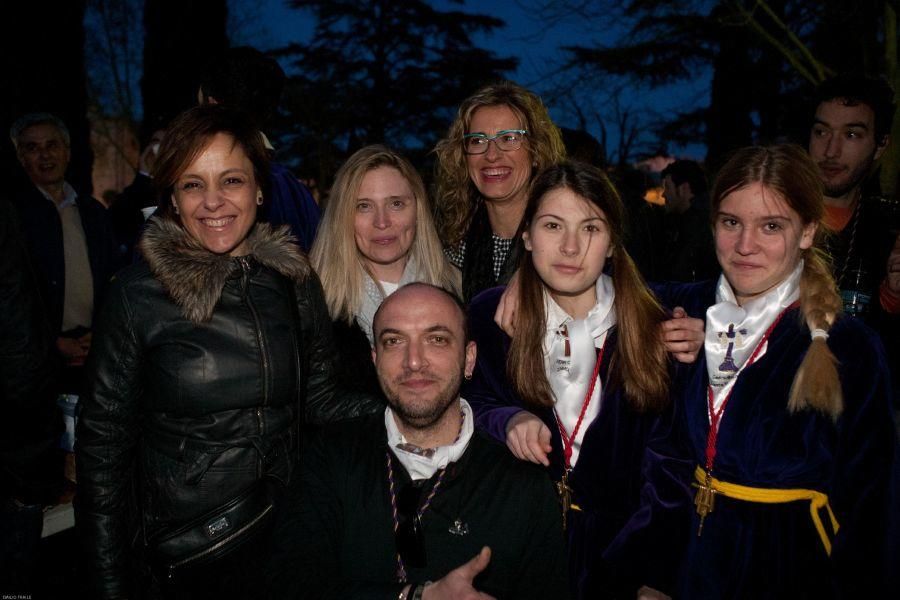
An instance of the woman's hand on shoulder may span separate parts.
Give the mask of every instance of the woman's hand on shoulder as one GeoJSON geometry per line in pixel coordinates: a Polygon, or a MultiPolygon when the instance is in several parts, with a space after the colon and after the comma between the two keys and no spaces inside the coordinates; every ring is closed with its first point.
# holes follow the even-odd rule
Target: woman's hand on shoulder
{"type": "Polygon", "coordinates": [[[494,315],[494,321],[508,336],[513,337],[515,329],[515,319],[518,307],[519,270],[517,270],[510,279],[501,297],[494,315]]]}
{"type": "Polygon", "coordinates": [[[661,323],[661,330],[667,351],[678,361],[684,363],[691,363],[695,362],[700,350],[703,346],[705,337],[705,322],[701,319],[689,317],[683,307],[677,307],[673,310],[672,318],[661,323]]]}
{"type": "Polygon", "coordinates": [[[506,440],[507,446],[516,458],[549,467],[549,455],[552,450],[551,441],[551,433],[548,427],[537,417],[531,413],[523,410],[515,414],[508,422],[506,440]]]}

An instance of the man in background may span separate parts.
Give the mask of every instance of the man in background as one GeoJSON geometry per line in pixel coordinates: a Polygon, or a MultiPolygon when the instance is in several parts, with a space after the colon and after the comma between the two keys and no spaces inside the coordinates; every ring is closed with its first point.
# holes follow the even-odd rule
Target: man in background
{"type": "Polygon", "coordinates": [[[895,107],[893,91],[884,79],[856,75],[840,75],[824,82],[817,90],[815,110],[807,150],[818,166],[824,189],[826,213],[825,224],[835,234],[827,238],[827,248],[832,259],[833,273],[843,299],[845,313],[859,317],[879,333],[888,353],[894,385],[894,403],[900,428],[900,348],[900,202],[880,196],[874,172],[878,161],[891,141],[890,134],[895,107]]]}
{"type": "Polygon", "coordinates": [[[107,284],[119,264],[118,252],[106,210],[103,205],[90,196],[80,194],[64,179],[70,156],[70,136],[65,124],[55,116],[44,113],[32,113],[22,117],[11,126],[10,136],[20,162],[30,182],[12,194],[13,203],[21,219],[26,245],[36,273],[46,315],[57,348],[68,368],[62,383],[63,391],[78,393],[80,371],[90,347],[93,316],[107,284]]]}
{"type": "Polygon", "coordinates": [[[151,173],[165,130],[157,129],[151,135],[140,156],[138,169],[131,184],[125,188],[110,208],[109,212],[114,232],[125,262],[131,262],[134,250],[147,218],[153,213],[158,203],[157,193],[154,187],[151,173]]]}
{"type": "Polygon", "coordinates": [[[661,172],[665,200],[661,242],[658,246],[658,256],[656,277],[662,281],[692,282],[715,278],[719,270],[714,248],[710,220],[706,176],[698,162],[687,160],[675,160],[661,172]]]}
{"type": "Polygon", "coordinates": [[[829,241],[828,248],[833,260],[834,274],[844,299],[845,311],[864,318],[872,324],[877,322],[878,313],[900,314],[900,239],[896,230],[900,216],[890,202],[877,194],[865,193],[875,166],[889,144],[894,108],[893,91],[883,79],[854,75],[841,75],[824,82],[817,91],[815,112],[809,138],[808,152],[818,166],[825,192],[826,224],[836,235],[829,241]],[[893,266],[893,274],[888,273],[889,256],[893,266]]]}

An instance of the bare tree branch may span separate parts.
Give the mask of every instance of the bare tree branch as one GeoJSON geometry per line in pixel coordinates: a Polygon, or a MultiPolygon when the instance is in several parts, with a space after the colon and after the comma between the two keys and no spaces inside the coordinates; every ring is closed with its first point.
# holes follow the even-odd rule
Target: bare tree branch
{"type": "Polygon", "coordinates": [[[772,9],[766,0],[754,0],[754,9],[748,10],[740,0],[729,2],[744,19],[746,24],[765,41],[779,52],[797,71],[805,79],[814,85],[817,85],[835,73],[832,70],[816,59],[809,49],[772,9]],[[790,41],[800,54],[800,58],[786,45],[782,43],[760,22],[754,13],[758,6],[775,25],[777,30],[781,33],[790,41]]]}

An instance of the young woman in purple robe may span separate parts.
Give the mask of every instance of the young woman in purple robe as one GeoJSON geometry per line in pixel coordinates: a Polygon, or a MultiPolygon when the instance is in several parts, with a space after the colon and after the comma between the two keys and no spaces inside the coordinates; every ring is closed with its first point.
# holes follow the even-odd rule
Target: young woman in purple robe
{"type": "MultiPolygon", "coordinates": [[[[858,320],[840,314],[842,303],[821,247],[824,206],[817,167],[799,146],[783,145],[742,149],[721,169],[711,197],[716,253],[724,274],[717,281],[662,289],[663,297],[706,319],[705,350],[686,381],[677,410],[684,416],[685,454],[691,468],[680,477],[694,486],[693,503],[686,503],[680,514],[690,529],[682,540],[657,531],[655,543],[672,548],[671,562],[681,562],[677,598],[832,598],[881,596],[889,521],[888,491],[896,440],[890,404],[888,365],[877,335],[858,320]]],[[[648,496],[642,510],[646,516],[667,509],[648,496]]],[[[662,485],[664,478],[651,475],[651,485],[662,485]]]]}
{"type": "MultiPolygon", "coordinates": [[[[691,337],[697,350],[703,335],[700,320],[670,319],[646,286],[622,244],[624,227],[622,202],[606,175],[598,169],[576,163],[561,163],[539,174],[531,189],[521,230],[526,251],[520,263],[517,284],[508,289],[516,305],[512,339],[494,323],[493,317],[505,288],[490,289],[475,297],[470,307],[470,329],[479,349],[477,367],[462,393],[475,410],[477,425],[508,446],[516,457],[547,466],[557,484],[568,538],[573,595],[579,598],[633,597],[638,581],[603,557],[604,551],[639,505],[642,485],[641,463],[649,438],[665,434],[671,419],[669,408],[670,365],[667,350],[690,354],[691,337]]],[[[679,495],[686,497],[689,491],[683,486],[679,495]]]]}

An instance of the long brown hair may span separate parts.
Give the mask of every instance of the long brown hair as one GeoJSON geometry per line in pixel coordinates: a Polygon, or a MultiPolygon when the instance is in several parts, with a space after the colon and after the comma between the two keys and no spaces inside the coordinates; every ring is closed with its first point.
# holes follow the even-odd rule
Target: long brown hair
{"type": "Polygon", "coordinates": [[[474,114],[479,108],[493,106],[506,106],[517,116],[523,128],[528,131],[523,149],[527,149],[534,163],[533,176],[540,170],[565,158],[565,150],[560,131],[552,121],[545,106],[536,94],[510,81],[505,81],[484,87],[462,102],[445,138],[439,141],[435,149],[437,158],[436,169],[436,202],[438,231],[444,245],[454,246],[462,240],[478,205],[479,193],[469,175],[463,145],[464,136],[468,131],[474,114]]]}
{"type": "MultiPolygon", "coordinates": [[[[586,164],[564,161],[541,172],[533,183],[524,215],[521,232],[529,227],[545,196],[553,190],[566,188],[603,212],[610,232],[612,248],[612,276],[615,292],[615,307],[618,323],[618,337],[610,365],[609,389],[622,384],[632,406],[639,411],[660,410],[668,401],[668,356],[658,327],[666,318],[665,312],[648,289],[631,258],[622,244],[624,232],[624,206],[615,188],[603,172],[586,164]]],[[[543,344],[546,327],[544,304],[545,285],[535,268],[530,251],[523,256],[519,271],[518,311],[516,317],[516,334],[513,338],[508,356],[507,371],[514,388],[526,404],[534,406],[553,406],[554,400],[544,367],[543,344]]]]}
{"type": "MultiPolygon", "coordinates": [[[[714,185],[711,200],[711,215],[715,218],[723,199],[731,193],[757,182],[779,196],[800,218],[803,225],[816,224],[817,228],[813,245],[802,253],[804,266],[800,282],[800,305],[802,317],[810,330],[819,329],[828,331],[842,310],[842,301],[832,275],[828,258],[821,248],[826,231],[821,224],[825,211],[822,184],[816,166],[805,150],[796,145],[783,144],[764,147],[749,147],[738,150],[721,169],[714,185]]],[[[836,359],[824,339],[817,336],[813,341],[795,376],[790,392],[788,406],[793,413],[811,407],[837,419],[843,408],[843,400],[836,359]]]]}

